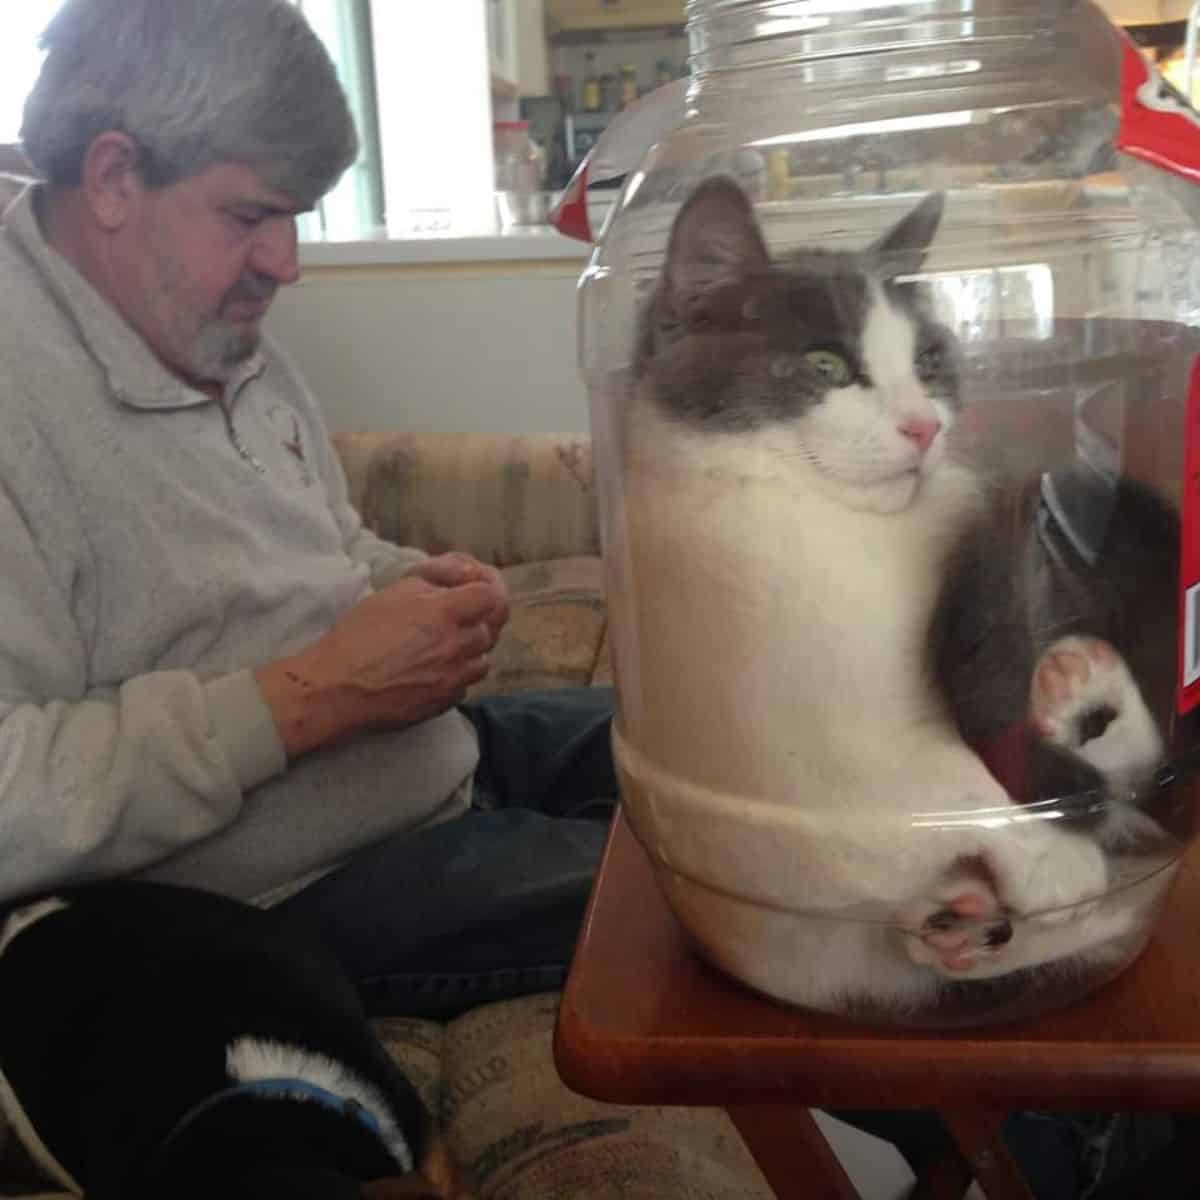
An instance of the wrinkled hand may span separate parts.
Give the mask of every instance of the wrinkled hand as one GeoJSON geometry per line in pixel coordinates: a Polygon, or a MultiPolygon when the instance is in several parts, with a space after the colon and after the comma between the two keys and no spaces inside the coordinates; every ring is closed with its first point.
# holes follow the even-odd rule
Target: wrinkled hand
{"type": "Polygon", "coordinates": [[[494,584],[504,594],[504,604],[495,621],[489,623],[494,637],[498,637],[509,616],[509,608],[507,586],[496,567],[481,562],[470,555],[460,552],[451,552],[423,560],[407,571],[405,578],[420,578],[439,587],[453,587],[472,582],[485,582],[494,584]]]}
{"type": "Polygon", "coordinates": [[[461,556],[444,556],[366,598],[344,615],[319,642],[298,654],[263,667],[255,674],[290,758],[364,729],[401,727],[436,716],[463,699],[468,688],[488,674],[487,656],[508,615],[508,593],[494,570],[461,556]]]}

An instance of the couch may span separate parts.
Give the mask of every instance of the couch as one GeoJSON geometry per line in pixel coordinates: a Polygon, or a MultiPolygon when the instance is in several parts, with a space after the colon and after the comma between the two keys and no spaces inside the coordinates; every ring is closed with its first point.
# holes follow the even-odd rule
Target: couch
{"type": "MultiPolygon", "coordinates": [[[[771,1195],[729,1119],[719,1110],[650,1109],[600,1104],[569,1092],[557,1078],[550,1049],[558,995],[550,993],[483,1006],[445,1025],[418,1019],[380,1020],[378,1032],[443,1121],[453,1152],[474,1173],[481,1197],[487,1200],[768,1200],[771,1195]]],[[[349,478],[352,498],[368,525],[387,538],[435,551],[463,549],[501,568],[512,592],[512,616],[493,654],[493,671],[476,692],[600,684],[611,678],[590,447],[585,436],[389,433],[345,433],[334,439],[349,478]]],[[[0,1151],[0,1196],[40,1194],[38,1180],[8,1140],[8,1155],[0,1151]]]]}
{"type": "Polygon", "coordinates": [[[437,553],[451,549],[463,550],[501,569],[513,597],[512,616],[492,656],[493,670],[473,693],[589,685],[611,682],[590,441],[584,436],[471,434],[343,433],[334,439],[347,474],[352,501],[369,527],[386,539],[437,553]]]}

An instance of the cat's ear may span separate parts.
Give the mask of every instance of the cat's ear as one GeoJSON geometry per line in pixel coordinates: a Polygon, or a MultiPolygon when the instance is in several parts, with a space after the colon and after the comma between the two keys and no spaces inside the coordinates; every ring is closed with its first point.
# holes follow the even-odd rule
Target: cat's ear
{"type": "Polygon", "coordinates": [[[941,223],[945,204],[945,193],[935,192],[928,195],[904,218],[870,247],[869,252],[885,280],[918,272],[922,266],[929,248],[941,223]]]}
{"type": "Polygon", "coordinates": [[[717,176],[704,181],[694,190],[675,219],[669,242],[664,273],[672,302],[685,302],[718,286],[734,282],[769,267],[769,255],[750,203],[740,186],[729,177],[717,176]]]}

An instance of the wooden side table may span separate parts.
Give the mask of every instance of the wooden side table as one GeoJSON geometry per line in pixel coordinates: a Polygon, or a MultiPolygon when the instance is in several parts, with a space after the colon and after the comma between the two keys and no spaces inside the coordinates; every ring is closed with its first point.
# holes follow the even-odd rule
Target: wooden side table
{"type": "Polygon", "coordinates": [[[698,958],[663,900],[645,854],[620,815],[614,823],[560,1009],[554,1049],[566,1085],[592,1098],[619,1103],[726,1107],[779,1200],[852,1200],[857,1194],[810,1115],[809,1108],[939,1110],[963,1155],[940,1179],[922,1180],[923,1197],[960,1196],[972,1174],[991,1200],[1032,1200],[1032,1195],[999,1135],[1006,1113],[1026,1109],[1090,1111],[1200,1111],[1200,846],[1188,855],[1153,940],[1137,964],[1085,1003],[1032,1021],[973,1031],[946,1033],[877,1032],[838,1019],[805,1012],[760,997],[698,958]]]}

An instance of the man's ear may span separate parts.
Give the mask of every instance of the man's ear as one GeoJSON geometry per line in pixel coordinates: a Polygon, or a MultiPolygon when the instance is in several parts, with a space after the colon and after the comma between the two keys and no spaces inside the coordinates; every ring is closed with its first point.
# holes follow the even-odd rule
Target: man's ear
{"type": "Polygon", "coordinates": [[[138,170],[140,155],[137,143],[127,134],[117,131],[105,131],[93,139],[85,154],[82,169],[81,187],[87,207],[100,227],[109,232],[116,232],[124,225],[129,215],[131,205],[146,190],[138,170]]]}

